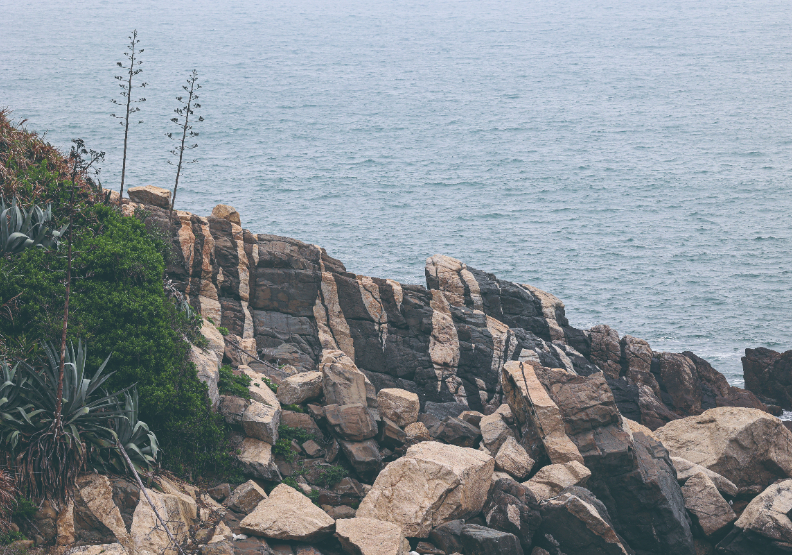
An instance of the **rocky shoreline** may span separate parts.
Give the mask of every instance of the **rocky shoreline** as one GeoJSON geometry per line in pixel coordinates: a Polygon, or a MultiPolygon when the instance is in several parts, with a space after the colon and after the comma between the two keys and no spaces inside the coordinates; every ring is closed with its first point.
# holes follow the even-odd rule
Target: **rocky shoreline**
{"type": "MultiPolygon", "coordinates": [[[[708,362],[692,353],[654,352],[646,341],[619,333],[603,324],[584,331],[570,326],[561,300],[534,287],[502,280],[445,255],[426,259],[426,287],[352,274],[320,247],[284,237],[254,234],[241,228],[238,212],[220,204],[208,218],[180,211],[171,220],[166,209],[169,191],[148,187],[130,190],[122,210],[161,228],[174,242],[166,277],[203,317],[208,349],[193,348],[191,356],[217,410],[233,425],[237,459],[250,480],[234,489],[222,484],[205,492],[166,479],[153,494],[191,548],[207,555],[241,553],[402,555],[407,553],[480,555],[496,552],[519,555],[658,554],[771,554],[792,553],[792,434],[776,416],[792,402],[785,386],[790,357],[760,349],[746,351],[746,386],[757,393],[733,387],[708,362]],[[250,400],[218,392],[219,366],[224,361],[251,378],[250,400]],[[283,430],[303,430],[282,448],[283,430]],[[347,476],[331,484],[327,474],[340,467],[347,476]]],[[[69,527],[62,515],[36,517],[60,544],[97,544],[76,549],[92,554],[105,551],[158,553],[173,548],[155,524],[135,485],[119,478],[90,475],[82,480],[69,527]]]]}

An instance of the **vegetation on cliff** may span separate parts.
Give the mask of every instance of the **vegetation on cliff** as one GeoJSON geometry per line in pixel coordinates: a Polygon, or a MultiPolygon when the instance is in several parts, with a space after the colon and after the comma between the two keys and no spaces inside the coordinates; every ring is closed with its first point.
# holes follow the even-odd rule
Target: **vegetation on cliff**
{"type": "MultiPolygon", "coordinates": [[[[228,463],[222,419],[210,410],[206,386],[198,380],[194,366],[188,362],[189,339],[197,337],[200,324],[198,318],[180,310],[164,290],[164,258],[170,247],[136,218],[123,217],[116,208],[108,205],[99,183],[85,175],[77,177],[72,226],[74,256],[68,337],[72,340],[82,339],[90,345],[87,366],[95,369],[111,354],[106,371],[115,373],[106,385],[113,391],[136,384],[139,392],[139,416],[156,433],[162,448],[164,466],[183,473],[220,469],[228,463]]],[[[0,258],[0,357],[12,360],[38,361],[42,355],[40,341],[56,339],[62,326],[67,261],[63,255],[34,248],[15,257],[0,258]]],[[[8,112],[0,112],[0,192],[7,201],[15,197],[21,205],[52,206],[55,227],[64,225],[71,188],[68,159],[34,133],[12,123],[8,112]]]]}

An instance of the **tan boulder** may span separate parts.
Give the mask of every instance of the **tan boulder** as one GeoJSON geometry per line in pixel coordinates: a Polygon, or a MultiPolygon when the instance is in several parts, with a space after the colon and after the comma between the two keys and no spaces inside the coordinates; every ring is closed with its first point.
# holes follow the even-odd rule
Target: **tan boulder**
{"type": "Polygon", "coordinates": [[[349,356],[340,351],[325,351],[319,370],[323,376],[323,387],[326,403],[339,405],[360,404],[364,406],[368,406],[367,398],[366,377],[357,367],[349,356]]]}
{"type": "Polygon", "coordinates": [[[494,469],[494,458],[476,450],[428,441],[411,446],[404,456],[389,464],[379,475],[357,511],[357,517],[382,520],[400,525],[404,534],[409,537],[427,538],[431,529],[451,520],[472,517],[481,510],[488,494],[494,469]]]}
{"type": "Polygon", "coordinates": [[[228,221],[241,227],[241,221],[239,213],[232,206],[223,204],[219,204],[214,207],[212,211],[212,216],[216,218],[223,219],[228,221]]]}
{"type": "Polygon", "coordinates": [[[792,480],[784,480],[773,484],[752,500],[735,523],[735,527],[754,533],[770,540],[788,545],[792,543],[792,522],[789,517],[792,512],[792,480]]]}
{"type": "Polygon", "coordinates": [[[405,555],[405,543],[400,526],[392,523],[369,518],[352,518],[336,520],[336,534],[342,546],[347,552],[362,555],[405,555]]]}
{"type": "Polygon", "coordinates": [[[278,438],[278,428],[280,423],[281,409],[266,405],[257,401],[252,401],[243,414],[241,421],[245,435],[246,435],[274,445],[278,438]]]}
{"type": "Polygon", "coordinates": [[[201,328],[201,333],[208,342],[207,350],[214,352],[218,359],[218,362],[222,362],[225,349],[225,341],[223,335],[218,330],[213,323],[206,318],[203,318],[203,322],[201,328]]]}
{"type": "Polygon", "coordinates": [[[677,479],[680,484],[684,484],[689,478],[698,473],[703,472],[715,485],[721,494],[734,498],[738,493],[738,488],[734,483],[722,476],[702,466],[678,457],[670,457],[677,473],[677,479]]]}
{"type": "Polygon", "coordinates": [[[281,476],[272,454],[272,445],[263,441],[253,438],[248,437],[243,440],[239,448],[237,459],[245,473],[252,476],[266,480],[280,480],[281,476]]]}
{"type": "Polygon", "coordinates": [[[119,509],[114,501],[112,486],[107,476],[103,475],[90,473],[80,477],[77,482],[79,494],[95,517],[112,532],[118,541],[127,551],[130,555],[134,555],[135,549],[134,542],[127,530],[119,509]]]}
{"type": "Polygon", "coordinates": [[[538,502],[555,496],[568,487],[573,486],[584,486],[591,475],[591,471],[582,464],[576,461],[572,461],[564,464],[552,464],[542,468],[529,480],[523,483],[536,497],[538,502]]]}
{"type": "Polygon", "coordinates": [[[248,388],[251,400],[259,402],[274,408],[280,409],[281,406],[276,394],[265,381],[266,376],[246,365],[241,365],[236,369],[243,373],[252,380],[248,388]]]}
{"type": "Polygon", "coordinates": [[[689,478],[681,488],[685,503],[685,507],[699,525],[707,537],[715,536],[732,524],[738,518],[729,504],[721,495],[715,485],[704,472],[699,472],[689,478]]]}
{"type": "Polygon", "coordinates": [[[198,379],[207,385],[209,398],[213,407],[217,406],[220,397],[218,387],[220,363],[213,351],[201,349],[195,345],[191,345],[191,349],[189,355],[189,361],[196,365],[198,379]]]}
{"type": "Polygon", "coordinates": [[[322,394],[323,376],[321,372],[304,372],[286,378],[280,384],[278,388],[277,395],[278,400],[284,405],[293,404],[301,404],[311,400],[319,398],[322,394]]]}
{"type": "Polygon", "coordinates": [[[151,205],[166,209],[170,209],[171,191],[163,188],[148,185],[146,186],[129,188],[128,191],[129,198],[132,202],[142,204],[151,205]]]}
{"type": "Polygon", "coordinates": [[[508,437],[498,451],[495,457],[495,463],[496,469],[507,473],[518,480],[524,479],[531,471],[535,462],[527,453],[525,449],[512,437],[508,437]]]}
{"type": "Polygon", "coordinates": [[[306,496],[285,484],[280,484],[273,490],[268,498],[259,503],[255,510],[244,518],[240,523],[240,527],[244,533],[285,541],[313,541],[324,537],[333,532],[335,521],[321,509],[313,504],[306,496]]]}
{"type": "Polygon", "coordinates": [[[532,364],[528,362],[510,361],[505,364],[502,373],[502,382],[504,393],[515,419],[520,427],[527,432],[531,431],[541,442],[551,462],[555,464],[561,464],[572,461],[583,463],[583,458],[576,446],[567,435],[560,410],[544,388],[537,375],[532,364]]]}
{"type": "Polygon", "coordinates": [[[416,443],[424,441],[429,441],[432,439],[430,434],[424,423],[420,422],[415,422],[405,427],[405,431],[408,443],[416,443]]]}
{"type": "Polygon", "coordinates": [[[392,421],[398,426],[402,428],[417,421],[420,407],[420,403],[418,395],[403,389],[393,388],[383,388],[377,394],[377,402],[380,414],[392,421]]]}
{"type": "MultiPolygon", "coordinates": [[[[142,555],[175,555],[177,551],[148,502],[145,496],[141,495],[134,513],[130,533],[138,553],[142,555]]],[[[148,495],[162,519],[166,521],[171,532],[178,542],[182,542],[187,539],[190,526],[195,522],[185,511],[185,502],[177,496],[146,489],[148,495]]]]}
{"type": "Polygon", "coordinates": [[[88,545],[71,547],[68,551],[69,554],[76,555],[131,555],[132,553],[119,543],[114,543],[112,544],[88,545]]]}
{"type": "Polygon", "coordinates": [[[484,416],[480,420],[479,427],[482,437],[482,444],[492,453],[497,453],[503,443],[509,438],[514,438],[514,433],[509,427],[501,413],[497,412],[484,416]]]}
{"type": "Polygon", "coordinates": [[[226,506],[234,511],[239,513],[248,514],[253,511],[260,502],[267,498],[267,494],[258,484],[250,480],[236,487],[225,502],[226,506]]]}
{"type": "Polygon", "coordinates": [[[653,432],[673,456],[682,458],[705,467],[729,479],[740,488],[763,489],[778,479],[784,479],[792,476],[792,434],[779,419],[760,410],[740,407],[718,407],[706,411],[700,415],[672,421],[653,432]]]}
{"type": "Polygon", "coordinates": [[[376,423],[365,406],[361,404],[351,404],[341,406],[333,404],[325,406],[324,412],[328,423],[333,427],[334,431],[346,439],[356,441],[362,441],[373,437],[377,434],[378,428],[376,423]]]}
{"type": "Polygon", "coordinates": [[[230,360],[232,366],[237,367],[243,365],[247,365],[255,359],[250,355],[256,355],[256,351],[257,347],[255,338],[242,338],[234,334],[230,334],[224,337],[225,345],[224,356],[230,360]]]}

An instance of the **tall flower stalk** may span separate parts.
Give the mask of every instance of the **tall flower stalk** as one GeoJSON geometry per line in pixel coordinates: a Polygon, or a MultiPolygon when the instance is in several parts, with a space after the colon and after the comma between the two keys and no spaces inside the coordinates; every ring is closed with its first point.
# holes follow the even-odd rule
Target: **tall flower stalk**
{"type": "MultiPolygon", "coordinates": [[[[174,110],[178,117],[170,118],[172,122],[178,125],[181,131],[180,145],[170,151],[171,155],[178,156],[176,178],[171,203],[169,215],[172,215],[181,171],[184,163],[194,163],[198,160],[185,161],[183,157],[185,150],[197,149],[198,143],[186,145],[187,137],[191,140],[200,134],[194,131],[189,117],[194,115],[194,111],[202,106],[197,102],[199,98],[198,91],[202,86],[198,83],[198,72],[194,69],[187,80],[187,85],[181,86],[188,96],[176,96],[177,101],[183,104],[174,110]]],[[[165,133],[171,139],[179,140],[178,133],[165,133]]],[[[197,121],[201,122],[205,119],[199,116],[197,121]]],[[[170,165],[174,162],[169,160],[170,165]]]]}

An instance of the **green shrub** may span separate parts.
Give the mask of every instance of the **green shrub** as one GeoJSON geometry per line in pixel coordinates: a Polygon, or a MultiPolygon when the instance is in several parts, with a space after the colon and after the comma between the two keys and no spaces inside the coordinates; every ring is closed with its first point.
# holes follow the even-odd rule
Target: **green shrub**
{"type": "Polygon", "coordinates": [[[245,374],[234,375],[233,371],[228,365],[223,365],[220,369],[219,374],[218,389],[220,394],[225,395],[233,395],[247,399],[251,399],[249,389],[252,379],[245,374]]]}
{"type": "Polygon", "coordinates": [[[300,491],[299,485],[293,477],[290,476],[285,478],[280,482],[291,487],[299,491],[300,491]]]}
{"type": "Polygon", "coordinates": [[[309,440],[316,439],[313,434],[302,428],[292,427],[285,425],[279,425],[279,438],[284,439],[289,441],[294,440],[301,444],[309,440]]]}
{"type": "Polygon", "coordinates": [[[334,465],[323,469],[318,474],[316,481],[317,485],[327,488],[331,487],[349,475],[344,467],[338,465],[334,465]]]}
{"type": "Polygon", "coordinates": [[[23,540],[27,539],[25,535],[18,531],[8,530],[9,531],[0,532],[0,545],[8,545],[16,541],[23,540]]]}
{"type": "Polygon", "coordinates": [[[224,327],[220,326],[221,327],[217,327],[217,329],[221,335],[225,337],[226,336],[230,333],[228,329],[224,327]]]}
{"type": "Polygon", "coordinates": [[[276,384],[266,376],[262,376],[261,379],[271,390],[272,392],[277,393],[278,387],[278,385],[276,384]]]}
{"type": "Polygon", "coordinates": [[[12,518],[28,520],[32,519],[38,511],[38,506],[30,500],[24,497],[19,497],[17,500],[12,512],[12,518]]]}
{"type": "Polygon", "coordinates": [[[279,438],[273,446],[272,451],[275,455],[279,455],[283,458],[288,462],[293,462],[296,457],[296,453],[292,450],[291,445],[291,440],[283,438],[279,438]]]}
{"type": "Polygon", "coordinates": [[[304,408],[302,406],[295,404],[284,404],[286,405],[282,405],[282,409],[294,412],[302,413],[306,412],[304,408]]]}

